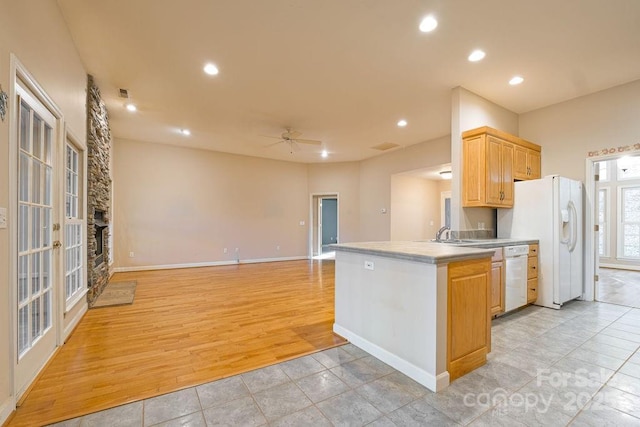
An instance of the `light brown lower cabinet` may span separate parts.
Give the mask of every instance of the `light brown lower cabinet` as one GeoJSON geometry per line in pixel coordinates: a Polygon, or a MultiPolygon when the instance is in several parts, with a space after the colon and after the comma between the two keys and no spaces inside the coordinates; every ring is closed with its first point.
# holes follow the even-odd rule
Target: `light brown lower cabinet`
{"type": "Polygon", "coordinates": [[[503,248],[497,248],[492,258],[491,273],[491,315],[494,316],[505,312],[505,297],[504,274],[503,248]]]}
{"type": "Polygon", "coordinates": [[[491,289],[491,259],[487,257],[483,259],[455,262],[448,265],[448,275],[447,369],[450,375],[451,381],[485,364],[487,354],[490,350],[491,342],[491,315],[490,311],[491,289]]]}
{"type": "Polygon", "coordinates": [[[528,262],[527,283],[527,304],[535,303],[538,297],[538,256],[539,244],[532,244],[529,248],[528,262]]]}

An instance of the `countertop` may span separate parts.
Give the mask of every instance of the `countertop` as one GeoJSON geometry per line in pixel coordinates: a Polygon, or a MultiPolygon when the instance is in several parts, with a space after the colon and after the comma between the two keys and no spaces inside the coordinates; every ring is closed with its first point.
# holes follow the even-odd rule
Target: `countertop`
{"type": "Polygon", "coordinates": [[[330,245],[334,250],[339,251],[367,254],[433,264],[447,263],[457,261],[482,258],[493,255],[493,249],[500,247],[527,244],[536,244],[539,240],[531,239],[467,239],[462,242],[452,243],[443,243],[431,241],[391,241],[369,242],[359,242],[336,244],[330,245]]]}
{"type": "Polygon", "coordinates": [[[434,264],[448,263],[454,261],[492,257],[494,250],[483,248],[479,248],[432,242],[398,241],[383,241],[381,242],[360,242],[336,244],[330,246],[337,251],[349,252],[381,256],[385,257],[434,264]]]}

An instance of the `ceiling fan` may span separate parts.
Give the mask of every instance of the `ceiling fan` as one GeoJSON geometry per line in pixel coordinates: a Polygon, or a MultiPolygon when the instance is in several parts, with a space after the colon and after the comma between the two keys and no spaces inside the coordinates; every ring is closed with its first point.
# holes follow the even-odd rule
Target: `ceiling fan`
{"type": "Polygon", "coordinates": [[[279,144],[283,143],[288,145],[291,155],[294,150],[299,150],[299,144],[320,145],[322,141],[308,139],[304,139],[298,138],[303,134],[290,128],[286,128],[286,130],[279,136],[274,136],[262,135],[269,138],[279,139],[279,141],[273,143],[266,146],[266,147],[270,147],[279,144]]]}

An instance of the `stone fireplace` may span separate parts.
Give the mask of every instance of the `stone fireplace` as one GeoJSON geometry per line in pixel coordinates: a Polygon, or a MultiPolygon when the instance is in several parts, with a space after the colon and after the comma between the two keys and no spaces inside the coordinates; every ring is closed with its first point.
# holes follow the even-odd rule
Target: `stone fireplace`
{"type": "Polygon", "coordinates": [[[87,250],[88,282],[88,302],[90,307],[106,286],[110,277],[109,264],[109,229],[111,214],[111,187],[110,168],[111,138],[106,107],[101,97],[99,88],[95,85],[93,77],[88,75],[87,104],[88,184],[87,205],[88,211],[87,226],[88,246],[87,250]]]}

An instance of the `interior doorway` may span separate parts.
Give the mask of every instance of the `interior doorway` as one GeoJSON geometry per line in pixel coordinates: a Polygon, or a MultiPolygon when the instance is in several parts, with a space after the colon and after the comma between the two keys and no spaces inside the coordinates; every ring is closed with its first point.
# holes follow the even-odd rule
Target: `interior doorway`
{"type": "Polygon", "coordinates": [[[640,290],[640,153],[616,152],[611,155],[587,159],[586,190],[587,201],[585,221],[587,234],[585,282],[586,286],[585,299],[593,299],[603,302],[636,307],[640,290]],[[594,230],[590,238],[588,230],[594,230]]]}
{"type": "Polygon", "coordinates": [[[334,252],[329,245],[339,242],[339,217],[338,212],[339,208],[338,193],[329,193],[327,194],[316,194],[312,195],[311,222],[310,251],[311,257],[330,257],[334,252]]]}

